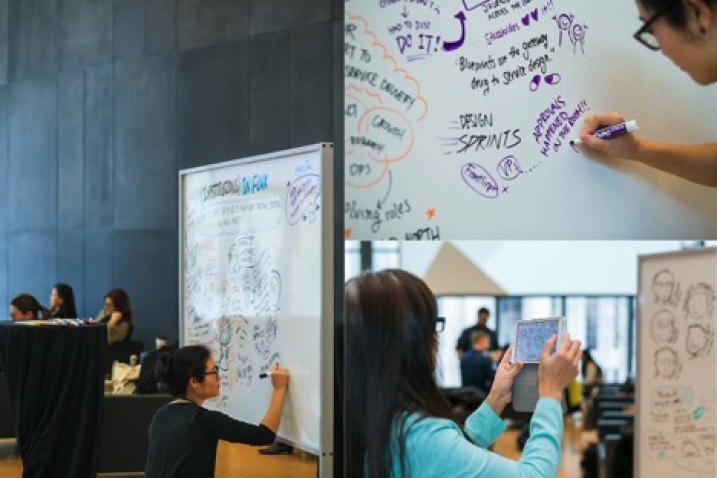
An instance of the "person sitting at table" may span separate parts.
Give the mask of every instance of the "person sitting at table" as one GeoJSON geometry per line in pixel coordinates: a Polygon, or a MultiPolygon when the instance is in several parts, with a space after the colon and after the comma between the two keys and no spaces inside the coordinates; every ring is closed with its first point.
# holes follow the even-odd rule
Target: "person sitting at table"
{"type": "Polygon", "coordinates": [[[104,307],[97,317],[98,323],[107,324],[108,344],[124,341],[128,339],[131,327],[132,317],[132,312],[129,299],[127,294],[122,288],[116,288],[109,291],[104,298],[104,307]]]}
{"type": "Polygon", "coordinates": [[[201,345],[184,346],[172,354],[162,356],[157,367],[157,378],[168,386],[177,399],[165,405],[156,412],[149,429],[149,446],[145,474],[146,478],[214,477],[218,440],[251,445],[267,445],[273,442],[280,424],[289,381],[288,371],[277,364],[272,365],[270,379],[273,391],[265,414],[259,425],[243,422],[232,418],[221,412],[207,409],[202,406],[206,400],[219,396],[220,387],[219,368],[207,348],[201,345]]]}
{"type": "Polygon", "coordinates": [[[63,283],[58,283],[53,286],[50,297],[50,318],[77,318],[78,316],[76,309],[74,295],[72,287],[63,283]]]}
{"type": "Polygon", "coordinates": [[[14,321],[37,320],[47,320],[49,317],[49,311],[38,302],[35,297],[29,294],[21,294],[13,298],[10,304],[10,318],[14,321]]]}

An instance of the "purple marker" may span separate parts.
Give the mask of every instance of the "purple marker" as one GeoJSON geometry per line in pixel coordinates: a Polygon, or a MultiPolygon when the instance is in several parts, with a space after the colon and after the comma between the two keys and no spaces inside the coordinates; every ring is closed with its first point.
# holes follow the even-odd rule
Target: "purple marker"
{"type": "MultiPolygon", "coordinates": [[[[639,130],[638,123],[634,120],[631,120],[595,130],[591,135],[599,139],[609,139],[639,130]]],[[[578,138],[569,142],[573,146],[582,144],[582,141],[578,138]]]]}

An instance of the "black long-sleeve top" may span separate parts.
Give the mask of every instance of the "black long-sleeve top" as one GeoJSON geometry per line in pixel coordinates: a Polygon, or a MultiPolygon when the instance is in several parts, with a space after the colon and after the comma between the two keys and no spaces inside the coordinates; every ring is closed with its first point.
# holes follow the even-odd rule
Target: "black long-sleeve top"
{"type": "Polygon", "coordinates": [[[191,402],[178,400],[164,406],[155,415],[150,426],[148,459],[145,472],[145,478],[209,478],[214,477],[217,444],[218,440],[255,445],[267,445],[274,442],[275,433],[262,424],[257,426],[236,420],[220,412],[208,410],[191,402]]]}

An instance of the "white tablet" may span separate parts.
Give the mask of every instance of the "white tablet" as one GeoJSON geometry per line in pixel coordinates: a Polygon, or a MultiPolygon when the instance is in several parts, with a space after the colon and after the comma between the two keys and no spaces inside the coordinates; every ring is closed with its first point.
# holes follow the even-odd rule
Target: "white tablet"
{"type": "Polygon", "coordinates": [[[557,334],[557,340],[550,354],[554,354],[557,348],[562,342],[565,331],[565,321],[564,317],[551,317],[547,318],[526,319],[518,321],[515,326],[515,333],[512,358],[512,362],[539,363],[545,342],[549,339],[552,334],[557,334]]]}

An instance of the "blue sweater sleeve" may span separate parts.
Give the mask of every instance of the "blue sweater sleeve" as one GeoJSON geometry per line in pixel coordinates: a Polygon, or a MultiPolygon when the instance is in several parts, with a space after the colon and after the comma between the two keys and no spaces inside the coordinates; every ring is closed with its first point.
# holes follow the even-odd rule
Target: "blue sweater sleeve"
{"type": "MultiPolygon", "coordinates": [[[[484,405],[471,415],[466,423],[466,431],[476,445],[467,440],[456,424],[448,420],[436,419],[426,419],[415,422],[411,428],[407,438],[406,456],[407,462],[406,476],[444,477],[519,478],[556,478],[559,469],[561,453],[561,441],[563,430],[562,410],[560,404],[552,399],[544,398],[539,400],[531,422],[531,436],[519,461],[510,460],[483,448],[493,442],[505,427],[488,405],[484,405]]],[[[394,476],[401,476],[400,469],[394,465],[394,476]]]]}

